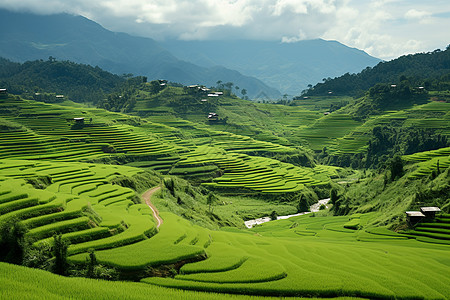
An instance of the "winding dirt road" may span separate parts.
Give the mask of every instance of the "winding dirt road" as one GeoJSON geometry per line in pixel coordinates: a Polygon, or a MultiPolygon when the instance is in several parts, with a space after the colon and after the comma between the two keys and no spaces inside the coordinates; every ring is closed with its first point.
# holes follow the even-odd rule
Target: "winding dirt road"
{"type": "Polygon", "coordinates": [[[142,197],[143,201],[149,206],[153,213],[153,215],[157,222],[157,227],[159,230],[159,228],[163,222],[163,220],[159,215],[159,213],[156,207],[152,204],[151,199],[152,195],[156,192],[160,190],[160,186],[159,186],[152,188],[143,193],[141,197],[142,197]]]}

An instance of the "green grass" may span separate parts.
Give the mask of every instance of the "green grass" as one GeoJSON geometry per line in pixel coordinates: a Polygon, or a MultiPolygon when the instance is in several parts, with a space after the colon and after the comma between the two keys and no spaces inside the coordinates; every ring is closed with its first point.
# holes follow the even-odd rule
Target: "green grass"
{"type": "Polygon", "coordinates": [[[199,292],[170,289],[138,283],[128,282],[115,282],[81,278],[69,278],[56,275],[40,270],[35,270],[8,264],[0,263],[0,284],[2,287],[0,290],[0,299],[47,299],[51,300],[55,299],[91,299],[95,300],[104,299],[140,299],[144,300],[171,299],[177,300],[192,299],[206,300],[231,299],[253,300],[260,299],[270,300],[275,298],[266,297],[244,296],[239,295],[233,296],[214,293],[203,293],[199,292]]]}

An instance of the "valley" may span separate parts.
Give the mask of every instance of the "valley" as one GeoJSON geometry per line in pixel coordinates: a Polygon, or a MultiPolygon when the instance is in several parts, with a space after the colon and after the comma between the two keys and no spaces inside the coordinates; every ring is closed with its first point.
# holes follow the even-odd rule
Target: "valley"
{"type": "MultiPolygon", "coordinates": [[[[51,57],[22,63],[0,58],[0,299],[229,299],[301,299],[450,299],[450,76],[450,50],[446,49],[402,57],[367,68],[357,74],[347,74],[312,85],[292,98],[274,92],[276,99],[259,98],[228,80],[228,71],[220,80],[191,65],[185,71],[197,79],[208,77],[204,82],[186,85],[186,80],[160,79],[155,55],[143,64],[154,73],[116,75],[92,66],[51,57]]],[[[73,22],[91,26],[97,33],[107,30],[73,15],[73,22]]],[[[184,53],[186,58],[213,54],[207,48],[204,53],[184,53]]],[[[178,66],[179,61],[155,46],[164,57],[178,66]]],[[[221,52],[220,61],[234,60],[221,52]]],[[[362,51],[353,50],[355,54],[367,59],[362,51]]],[[[261,82],[255,85],[271,90],[261,82]]],[[[334,45],[341,52],[349,49],[334,45]]],[[[126,47],[140,48],[131,42],[126,47]]],[[[146,46],[153,41],[141,40],[146,46]]],[[[281,72],[275,80],[280,84],[281,72]]]]}

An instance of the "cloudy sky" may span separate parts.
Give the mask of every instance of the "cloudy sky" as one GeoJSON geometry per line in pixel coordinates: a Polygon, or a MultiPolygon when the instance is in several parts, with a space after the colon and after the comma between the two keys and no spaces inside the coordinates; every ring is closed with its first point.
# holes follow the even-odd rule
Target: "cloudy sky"
{"type": "Polygon", "coordinates": [[[361,49],[374,56],[384,59],[391,59],[404,54],[444,49],[450,42],[450,1],[446,0],[419,1],[415,0],[0,0],[0,7],[10,9],[44,14],[64,12],[83,15],[99,23],[108,29],[161,40],[173,38],[189,40],[202,39],[247,39],[270,40],[285,42],[294,42],[305,39],[323,38],[329,40],[336,40],[349,46],[361,49]]]}

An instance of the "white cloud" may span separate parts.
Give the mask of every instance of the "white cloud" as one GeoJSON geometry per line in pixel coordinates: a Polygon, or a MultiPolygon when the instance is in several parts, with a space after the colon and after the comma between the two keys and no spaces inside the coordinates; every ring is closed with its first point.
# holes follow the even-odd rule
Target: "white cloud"
{"type": "Polygon", "coordinates": [[[439,47],[445,47],[450,41],[450,31],[443,28],[450,28],[450,15],[441,13],[450,11],[450,4],[448,0],[423,1],[414,0],[236,0],[74,0],[0,0],[0,7],[10,9],[30,11],[45,14],[63,12],[83,15],[96,21],[111,30],[162,39],[172,38],[191,39],[220,39],[224,38],[276,40],[286,42],[294,42],[305,39],[322,38],[339,41],[350,46],[365,50],[371,54],[383,58],[391,58],[402,54],[420,51],[429,51],[439,47]]]}
{"type": "Polygon", "coordinates": [[[421,11],[414,9],[409,9],[405,14],[405,18],[408,19],[412,20],[415,19],[422,19],[426,17],[430,17],[432,14],[429,12],[425,11],[421,11]]]}

